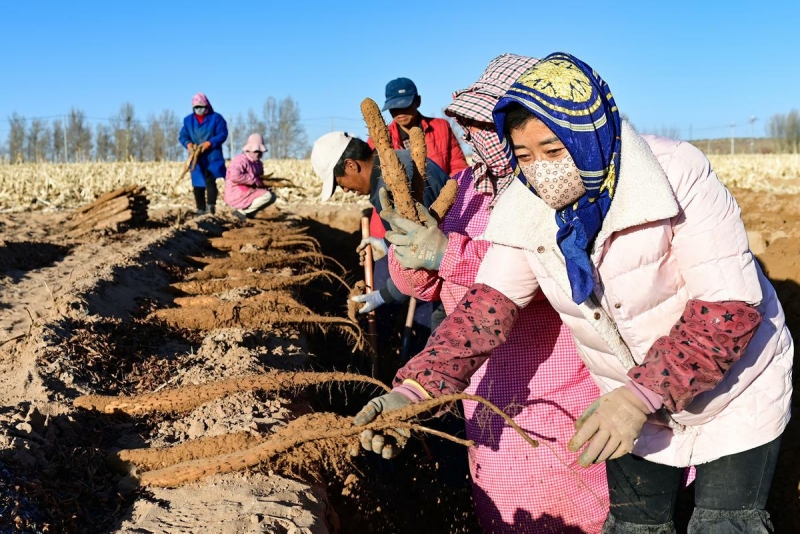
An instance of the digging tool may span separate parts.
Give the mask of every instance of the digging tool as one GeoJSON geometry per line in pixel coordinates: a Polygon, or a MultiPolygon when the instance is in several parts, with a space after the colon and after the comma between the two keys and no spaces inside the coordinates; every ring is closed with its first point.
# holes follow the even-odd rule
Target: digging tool
{"type": "MultiPolygon", "coordinates": [[[[367,313],[367,323],[368,329],[367,338],[371,351],[370,358],[371,376],[377,376],[377,327],[375,310],[367,313]]],[[[366,254],[364,263],[365,283],[365,294],[374,291],[373,264],[372,249],[370,245],[365,248],[366,254]]],[[[366,239],[370,236],[369,227],[369,219],[366,215],[361,217],[361,229],[362,239],[366,239]]]]}
{"type": "Polygon", "coordinates": [[[409,357],[412,333],[413,321],[416,309],[417,300],[412,297],[409,302],[406,318],[401,344],[400,355],[403,362],[407,361],[409,357]]]}

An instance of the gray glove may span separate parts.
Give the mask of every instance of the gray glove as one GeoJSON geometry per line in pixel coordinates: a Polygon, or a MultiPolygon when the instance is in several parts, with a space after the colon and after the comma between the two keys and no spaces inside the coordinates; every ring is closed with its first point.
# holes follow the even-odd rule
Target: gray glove
{"type": "Polygon", "coordinates": [[[399,216],[394,210],[387,206],[388,202],[388,196],[383,188],[379,193],[382,209],[380,216],[390,224],[392,230],[386,233],[385,239],[395,246],[395,256],[398,262],[406,269],[417,269],[438,270],[449,240],[439,228],[436,220],[424,206],[417,204],[417,209],[424,220],[424,226],[399,216]]]}
{"type": "Polygon", "coordinates": [[[631,452],[650,411],[644,403],[631,391],[625,387],[620,387],[602,396],[590,405],[575,423],[577,431],[568,444],[568,449],[575,453],[589,440],[589,445],[579,457],[578,462],[582,467],[588,467],[594,463],[600,463],[608,459],[615,459],[631,452]]]}
{"type": "MultiPolygon", "coordinates": [[[[391,443],[386,443],[385,435],[369,430],[364,430],[360,436],[360,442],[363,449],[379,454],[385,459],[390,459],[396,456],[405,445],[410,436],[409,430],[402,428],[396,428],[384,432],[395,439],[396,447],[391,443]]],[[[391,392],[370,400],[353,419],[353,424],[357,426],[365,425],[375,420],[379,414],[400,409],[405,407],[412,403],[410,399],[401,393],[391,392]]]]}
{"type": "Polygon", "coordinates": [[[356,250],[359,254],[360,257],[359,264],[363,265],[365,260],[366,252],[366,248],[369,246],[372,250],[372,257],[373,261],[377,261],[386,256],[388,252],[388,248],[383,238],[369,237],[361,240],[361,241],[356,250]]]}
{"type": "Polygon", "coordinates": [[[360,303],[364,303],[366,304],[359,309],[358,313],[362,314],[366,314],[374,310],[385,303],[385,302],[379,291],[373,291],[365,294],[353,296],[350,300],[360,303]]]}

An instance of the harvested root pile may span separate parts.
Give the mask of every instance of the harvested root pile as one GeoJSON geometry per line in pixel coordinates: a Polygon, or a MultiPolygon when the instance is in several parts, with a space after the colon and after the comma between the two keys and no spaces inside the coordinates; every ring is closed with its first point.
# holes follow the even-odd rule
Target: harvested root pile
{"type": "MultiPolygon", "coordinates": [[[[431,434],[469,447],[475,443],[423,426],[416,422],[419,417],[457,400],[472,400],[480,403],[500,416],[534,448],[539,445],[505,413],[482,397],[465,394],[456,394],[433,399],[380,415],[375,421],[363,426],[354,426],[351,418],[332,413],[315,413],[302,416],[267,437],[241,433],[199,439],[169,448],[119,451],[111,459],[111,464],[135,471],[134,476],[138,483],[144,486],[170,487],[198,480],[207,476],[240,470],[266,462],[275,461],[287,454],[319,458],[330,463],[345,462],[341,449],[346,448],[352,456],[358,454],[358,435],[365,429],[390,432],[400,428],[431,434]]],[[[334,382],[366,382],[388,390],[386,386],[366,376],[341,373],[290,373],[272,372],[265,375],[240,378],[196,386],[187,386],[169,391],[134,397],[113,397],[87,396],[76,399],[75,406],[111,413],[117,411],[140,415],[156,411],[185,411],[212,398],[252,389],[276,390],[291,389],[334,382]]]]}
{"type": "Polygon", "coordinates": [[[103,194],[96,201],[77,210],[66,226],[68,236],[76,237],[95,230],[107,230],[118,232],[129,226],[141,225],[146,222],[148,218],[147,211],[148,201],[143,187],[131,186],[103,194]]]}

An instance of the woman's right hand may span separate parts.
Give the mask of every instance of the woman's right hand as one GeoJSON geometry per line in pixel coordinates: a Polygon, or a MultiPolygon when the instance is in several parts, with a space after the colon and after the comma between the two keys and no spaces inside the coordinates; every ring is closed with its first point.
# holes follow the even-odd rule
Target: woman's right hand
{"type": "MultiPolygon", "coordinates": [[[[384,434],[369,429],[361,432],[360,437],[360,442],[363,449],[380,455],[385,459],[394,458],[404,447],[410,437],[410,432],[404,427],[381,431],[394,439],[394,443],[388,442],[384,434]]],[[[369,401],[353,419],[353,424],[357,426],[363,426],[375,420],[379,414],[401,409],[411,404],[412,400],[407,396],[397,392],[390,392],[369,401]]]]}

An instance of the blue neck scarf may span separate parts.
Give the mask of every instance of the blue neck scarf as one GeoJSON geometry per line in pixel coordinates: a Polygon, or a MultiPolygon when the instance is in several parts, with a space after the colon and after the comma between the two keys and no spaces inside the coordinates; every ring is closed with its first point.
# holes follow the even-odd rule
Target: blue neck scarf
{"type": "Polygon", "coordinates": [[[553,53],[540,61],[521,76],[498,102],[492,113],[497,131],[514,173],[531,191],[535,191],[522,172],[514,155],[512,143],[505,130],[506,115],[510,106],[521,105],[542,121],[565,145],[581,175],[586,192],[578,201],[556,212],[556,219],[559,229],[556,236],[556,241],[565,258],[573,301],[580,304],[590,297],[594,288],[594,269],[589,254],[614,196],[620,165],[620,142],[621,122],[615,102],[608,86],[593,69],[573,56],[565,53],[553,53]]]}

